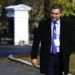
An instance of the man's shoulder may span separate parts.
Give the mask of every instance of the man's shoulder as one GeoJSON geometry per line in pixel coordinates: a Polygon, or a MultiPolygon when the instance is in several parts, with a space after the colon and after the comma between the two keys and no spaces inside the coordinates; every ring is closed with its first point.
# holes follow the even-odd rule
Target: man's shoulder
{"type": "Polygon", "coordinates": [[[64,23],[69,23],[69,18],[65,16],[63,17],[61,17],[61,21],[64,23]]]}
{"type": "Polygon", "coordinates": [[[48,22],[52,19],[48,18],[42,18],[39,22],[43,23],[48,22]]]}

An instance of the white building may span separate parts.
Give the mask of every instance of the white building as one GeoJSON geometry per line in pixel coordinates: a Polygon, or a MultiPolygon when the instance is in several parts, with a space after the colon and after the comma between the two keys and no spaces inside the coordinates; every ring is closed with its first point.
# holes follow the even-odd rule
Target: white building
{"type": "Polygon", "coordinates": [[[31,9],[32,8],[28,6],[23,4],[18,4],[20,5],[13,5],[6,7],[7,12],[8,10],[7,15],[9,17],[14,17],[14,45],[19,45],[21,41],[22,43],[25,42],[25,44],[29,44],[29,12],[31,9]]]}

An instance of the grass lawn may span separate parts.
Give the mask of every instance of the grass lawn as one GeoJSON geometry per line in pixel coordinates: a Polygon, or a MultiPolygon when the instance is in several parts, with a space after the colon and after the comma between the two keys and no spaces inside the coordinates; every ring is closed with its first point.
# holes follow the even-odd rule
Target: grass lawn
{"type": "MultiPolygon", "coordinates": [[[[75,53],[72,53],[70,57],[70,68],[69,68],[71,73],[74,75],[75,75],[75,53]]],[[[19,58],[20,58],[24,60],[26,60],[30,62],[31,62],[31,60],[30,56],[20,55],[18,55],[14,57],[19,58]]],[[[39,60],[39,62],[40,62],[40,61],[39,60]]]]}
{"type": "Polygon", "coordinates": [[[72,75],[75,75],[75,53],[73,53],[70,58],[70,72],[74,74],[72,75]]]}

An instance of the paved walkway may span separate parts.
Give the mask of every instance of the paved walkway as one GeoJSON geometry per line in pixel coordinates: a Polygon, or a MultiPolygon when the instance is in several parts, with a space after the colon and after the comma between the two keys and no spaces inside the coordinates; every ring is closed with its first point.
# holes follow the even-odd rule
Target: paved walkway
{"type": "Polygon", "coordinates": [[[33,68],[32,66],[24,65],[26,64],[16,63],[11,61],[6,57],[0,57],[0,75],[42,75],[39,73],[39,69],[33,68]]]}

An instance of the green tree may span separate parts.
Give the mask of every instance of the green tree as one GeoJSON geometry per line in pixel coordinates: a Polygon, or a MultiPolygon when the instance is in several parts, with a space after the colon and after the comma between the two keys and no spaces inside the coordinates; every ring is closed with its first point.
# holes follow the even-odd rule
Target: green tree
{"type": "Polygon", "coordinates": [[[49,17],[50,13],[49,8],[50,10],[51,0],[44,0],[44,13],[45,17],[49,17]]]}
{"type": "Polygon", "coordinates": [[[70,16],[68,15],[72,15],[75,16],[75,3],[72,2],[72,0],[53,0],[55,1],[52,0],[52,5],[54,3],[58,3],[62,5],[64,9],[63,15],[70,16]]]}

